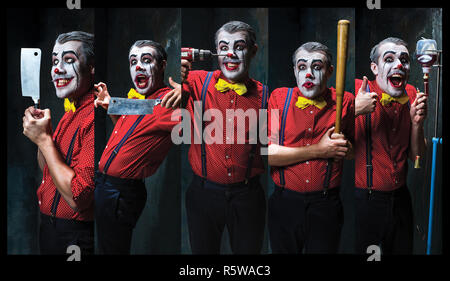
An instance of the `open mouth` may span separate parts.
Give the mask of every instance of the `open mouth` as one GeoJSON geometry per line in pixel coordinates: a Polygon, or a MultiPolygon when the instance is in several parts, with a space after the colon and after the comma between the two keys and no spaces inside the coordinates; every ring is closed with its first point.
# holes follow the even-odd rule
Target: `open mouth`
{"type": "Polygon", "coordinates": [[[392,87],[396,88],[400,88],[402,87],[404,83],[404,79],[403,75],[399,74],[393,74],[392,76],[388,77],[388,79],[392,87]]]}
{"type": "Polygon", "coordinates": [[[312,82],[308,81],[302,84],[304,85],[301,85],[305,88],[309,89],[315,86],[316,85],[312,82]]]}
{"type": "Polygon", "coordinates": [[[149,78],[149,77],[142,74],[138,75],[137,75],[135,79],[136,86],[141,89],[146,88],[148,84],[149,78]]]}
{"type": "Polygon", "coordinates": [[[57,88],[61,88],[66,86],[72,81],[73,77],[71,78],[62,78],[56,79],[54,80],[57,88]]]}
{"type": "Polygon", "coordinates": [[[226,62],[228,63],[224,63],[225,67],[228,71],[233,71],[237,69],[238,69],[238,68],[240,64],[241,63],[226,62]]]}

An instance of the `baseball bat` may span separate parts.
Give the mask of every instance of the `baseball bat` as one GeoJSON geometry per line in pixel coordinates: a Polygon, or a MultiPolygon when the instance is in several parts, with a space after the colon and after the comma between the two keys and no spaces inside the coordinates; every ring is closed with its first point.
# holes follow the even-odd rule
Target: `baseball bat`
{"type": "Polygon", "coordinates": [[[348,20],[339,20],[337,28],[337,53],[336,76],[336,108],[335,133],[341,133],[341,126],[342,106],[344,90],[346,69],[348,37],[348,32],[350,21],[348,20]]]}

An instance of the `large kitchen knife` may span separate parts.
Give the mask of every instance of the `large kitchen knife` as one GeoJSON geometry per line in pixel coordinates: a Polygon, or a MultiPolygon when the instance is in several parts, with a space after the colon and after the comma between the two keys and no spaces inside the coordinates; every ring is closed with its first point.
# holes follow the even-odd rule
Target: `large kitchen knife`
{"type": "Polygon", "coordinates": [[[40,88],[39,90],[40,80],[40,74],[41,54],[41,50],[38,48],[21,48],[21,78],[22,96],[26,97],[30,97],[33,99],[35,108],[38,108],[40,88]]]}
{"type": "Polygon", "coordinates": [[[133,99],[112,97],[109,104],[107,113],[111,115],[139,115],[152,114],[155,106],[161,103],[161,99],[133,99]]]}

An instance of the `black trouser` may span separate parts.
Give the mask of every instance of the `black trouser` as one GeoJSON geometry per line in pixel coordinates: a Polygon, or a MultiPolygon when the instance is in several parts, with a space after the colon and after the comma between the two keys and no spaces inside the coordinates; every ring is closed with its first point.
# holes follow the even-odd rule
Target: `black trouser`
{"type": "Polygon", "coordinates": [[[98,249],[100,254],[130,254],[130,249],[133,230],[142,212],[146,202],[147,194],[143,180],[123,179],[110,176],[97,172],[96,175],[95,200],[95,216],[97,231],[97,235],[98,249]]]}
{"type": "Polygon", "coordinates": [[[366,254],[367,247],[371,245],[376,245],[381,246],[382,254],[412,254],[413,244],[413,217],[411,197],[407,187],[405,186],[391,192],[372,191],[370,195],[367,189],[359,188],[355,188],[356,214],[356,254],[366,254]]]}
{"type": "Polygon", "coordinates": [[[39,239],[40,253],[44,255],[66,255],[67,248],[72,245],[76,245],[80,247],[80,251],[81,255],[92,254],[94,253],[94,221],[80,221],[57,218],[52,218],[49,216],[41,213],[41,218],[39,239]]]}
{"type": "Polygon", "coordinates": [[[220,254],[221,238],[226,224],[229,234],[231,247],[233,254],[260,254],[262,248],[264,233],[266,210],[266,201],[264,191],[259,181],[259,176],[250,179],[247,186],[243,183],[225,186],[205,180],[203,185],[203,179],[195,174],[194,178],[186,192],[186,207],[191,249],[193,254],[220,254]]]}
{"type": "Polygon", "coordinates": [[[333,188],[328,190],[326,195],[323,191],[303,193],[297,192],[277,186],[275,186],[275,190],[269,199],[268,210],[268,223],[272,253],[277,254],[296,254],[304,252],[307,253],[319,253],[324,254],[337,253],[339,248],[340,236],[343,223],[343,209],[339,194],[339,187],[333,188]]]}

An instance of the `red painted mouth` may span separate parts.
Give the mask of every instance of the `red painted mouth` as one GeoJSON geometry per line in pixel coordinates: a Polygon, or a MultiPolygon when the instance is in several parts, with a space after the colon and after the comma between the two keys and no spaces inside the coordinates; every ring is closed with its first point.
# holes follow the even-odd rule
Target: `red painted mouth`
{"type": "Polygon", "coordinates": [[[227,62],[229,63],[224,63],[225,67],[228,71],[233,71],[239,68],[240,63],[235,63],[227,62]]]}
{"type": "Polygon", "coordinates": [[[392,87],[397,88],[401,88],[404,84],[404,79],[403,75],[399,74],[393,74],[392,76],[388,77],[388,79],[392,87]]]}
{"type": "Polygon", "coordinates": [[[149,77],[142,74],[138,74],[135,79],[135,83],[138,88],[143,89],[147,87],[149,79],[149,77]]]}
{"type": "Polygon", "coordinates": [[[305,82],[302,86],[305,88],[309,89],[315,86],[316,85],[312,82],[308,81],[309,82],[305,82]]]}
{"type": "Polygon", "coordinates": [[[54,81],[57,88],[60,88],[65,87],[72,81],[73,77],[71,78],[63,78],[55,79],[54,81]]]}

